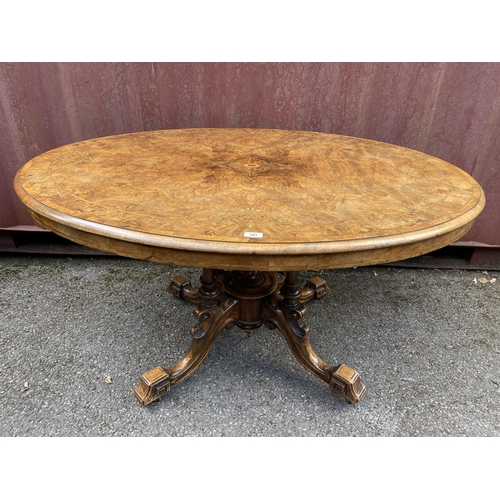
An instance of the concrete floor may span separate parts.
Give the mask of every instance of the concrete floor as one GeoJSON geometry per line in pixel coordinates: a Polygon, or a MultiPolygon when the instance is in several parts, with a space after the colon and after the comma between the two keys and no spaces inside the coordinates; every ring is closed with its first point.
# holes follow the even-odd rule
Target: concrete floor
{"type": "Polygon", "coordinates": [[[500,272],[377,267],[301,273],[302,280],[320,274],[332,290],[324,299],[309,303],[305,323],[311,327],[311,342],[318,355],[331,364],[346,363],[359,371],[368,391],[358,405],[350,405],[330,392],[328,386],[299,365],[279,333],[262,328],[249,337],[237,328],[221,334],[201,367],[160,401],[143,408],[132,395],[142,373],[158,365],[170,366],[182,356],[189,344],[189,329],[195,324],[192,306],[169,295],[165,289],[171,275],[182,273],[197,282],[201,270],[109,257],[77,257],[24,256],[0,254],[0,436],[402,436],[459,436],[496,437],[500,435],[500,272]]]}

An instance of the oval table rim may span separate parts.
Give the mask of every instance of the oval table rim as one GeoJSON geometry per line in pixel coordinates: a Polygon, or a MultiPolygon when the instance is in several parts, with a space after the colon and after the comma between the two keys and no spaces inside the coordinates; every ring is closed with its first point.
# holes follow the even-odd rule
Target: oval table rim
{"type": "Polygon", "coordinates": [[[73,228],[77,230],[122,241],[169,249],[222,254],[257,255],[311,255],[353,252],[408,244],[427,240],[446,234],[466,225],[475,219],[482,211],[485,205],[485,195],[480,185],[476,183],[480,191],[480,195],[476,205],[463,214],[443,223],[415,231],[407,231],[392,235],[338,241],[295,243],[291,242],[281,243],[266,243],[253,240],[244,243],[227,242],[211,240],[194,239],[155,234],[111,226],[68,215],[45,205],[32,197],[23,187],[20,179],[21,169],[15,176],[14,187],[19,198],[29,209],[59,224],[73,228]]]}

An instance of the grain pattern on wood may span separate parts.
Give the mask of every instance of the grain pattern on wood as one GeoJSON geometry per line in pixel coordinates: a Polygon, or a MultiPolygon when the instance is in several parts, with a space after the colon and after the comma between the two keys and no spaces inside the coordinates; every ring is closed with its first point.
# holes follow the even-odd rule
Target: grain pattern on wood
{"type": "Polygon", "coordinates": [[[128,134],[94,139],[61,147],[38,156],[26,164],[17,175],[15,185],[17,193],[36,220],[55,232],[85,245],[132,257],[202,267],[250,270],[293,270],[366,265],[411,257],[439,248],[461,237],[483,209],[485,201],[483,190],[468,174],[448,163],[422,153],[397,146],[358,138],[312,132],[254,129],[183,129],[128,134]]]}

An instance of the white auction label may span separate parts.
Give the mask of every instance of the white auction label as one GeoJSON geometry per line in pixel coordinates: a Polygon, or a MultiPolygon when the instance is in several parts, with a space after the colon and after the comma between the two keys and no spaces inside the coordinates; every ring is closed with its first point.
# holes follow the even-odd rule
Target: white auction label
{"type": "Polygon", "coordinates": [[[245,232],[244,235],[244,237],[251,238],[261,238],[263,237],[263,233],[259,232],[245,232]]]}

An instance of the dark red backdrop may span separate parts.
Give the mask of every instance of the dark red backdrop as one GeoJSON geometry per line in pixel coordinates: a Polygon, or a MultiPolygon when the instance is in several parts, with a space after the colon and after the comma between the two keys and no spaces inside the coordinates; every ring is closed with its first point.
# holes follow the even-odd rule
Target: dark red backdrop
{"type": "Polygon", "coordinates": [[[49,149],[68,143],[98,136],[153,129],[195,127],[263,127],[310,130],[358,136],[392,143],[423,151],[455,164],[475,177],[486,191],[487,207],[465,239],[472,245],[500,246],[500,63],[0,63],[0,228],[34,224],[13,191],[12,184],[15,172],[29,159],[49,149]]]}

